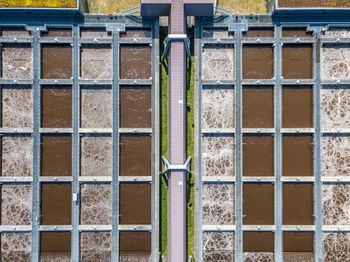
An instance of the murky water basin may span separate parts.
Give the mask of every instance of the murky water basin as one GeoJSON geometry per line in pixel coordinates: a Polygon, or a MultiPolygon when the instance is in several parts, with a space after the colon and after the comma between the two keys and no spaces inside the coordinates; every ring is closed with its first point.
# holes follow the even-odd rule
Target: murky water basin
{"type": "Polygon", "coordinates": [[[243,38],[248,37],[274,37],[274,28],[272,27],[268,27],[270,28],[249,28],[248,31],[242,33],[242,36],[243,38]]]}
{"type": "Polygon", "coordinates": [[[313,56],[312,51],[312,45],[306,44],[301,45],[293,44],[284,44],[282,48],[282,74],[283,78],[288,79],[313,79],[312,56],[313,56]]]}
{"type": "Polygon", "coordinates": [[[139,45],[129,46],[121,45],[120,48],[120,79],[149,79],[152,77],[151,54],[151,47],[146,45],[139,45]]]}
{"type": "Polygon", "coordinates": [[[151,260],[150,256],[151,256],[151,232],[120,232],[119,237],[120,261],[131,262],[150,262],[151,260]]]}
{"type": "Polygon", "coordinates": [[[72,37],[72,32],[71,28],[50,28],[45,32],[41,32],[41,36],[44,37],[72,37]]]}
{"type": "Polygon", "coordinates": [[[313,251],[314,237],[313,232],[283,232],[283,251],[284,249],[283,255],[284,261],[291,262],[314,262],[314,256],[313,251]]]}
{"type": "Polygon", "coordinates": [[[83,45],[80,50],[81,74],[82,79],[112,79],[113,71],[113,57],[111,45],[105,44],[99,44],[97,45],[93,44],[83,45]]]}
{"type": "Polygon", "coordinates": [[[1,249],[1,261],[7,261],[26,262],[30,261],[31,257],[31,234],[29,233],[1,233],[0,237],[1,249]]]}
{"type": "Polygon", "coordinates": [[[103,28],[80,28],[80,33],[81,37],[85,38],[106,38],[110,36],[112,36],[103,28]]]}
{"type": "Polygon", "coordinates": [[[70,79],[72,76],[72,49],[70,45],[47,44],[43,44],[41,50],[41,77],[45,79],[70,79]]]}
{"type": "Polygon", "coordinates": [[[81,232],[80,235],[80,258],[82,262],[111,262],[111,252],[112,248],[111,241],[111,232],[81,232]]]}
{"type": "Polygon", "coordinates": [[[234,261],[235,257],[235,237],[234,232],[203,232],[203,262],[222,261],[234,261]]]}
{"type": "Polygon", "coordinates": [[[148,28],[142,29],[130,29],[130,28],[125,31],[127,32],[124,32],[120,33],[120,38],[150,38],[152,35],[151,29],[146,29],[148,28]]]}
{"type": "Polygon", "coordinates": [[[30,45],[26,44],[14,44],[2,44],[2,78],[9,79],[31,79],[33,76],[33,51],[30,45]]]}
{"type": "Polygon", "coordinates": [[[67,262],[71,261],[71,232],[40,232],[40,258],[42,262],[67,262]]]}
{"type": "Polygon", "coordinates": [[[242,51],[242,75],[244,79],[269,79],[273,78],[274,74],[274,48],[270,45],[254,45],[244,45],[242,51]]]}
{"type": "Polygon", "coordinates": [[[282,31],[282,37],[313,37],[313,32],[309,31],[307,31],[307,28],[299,27],[301,28],[283,28],[282,31]]]}

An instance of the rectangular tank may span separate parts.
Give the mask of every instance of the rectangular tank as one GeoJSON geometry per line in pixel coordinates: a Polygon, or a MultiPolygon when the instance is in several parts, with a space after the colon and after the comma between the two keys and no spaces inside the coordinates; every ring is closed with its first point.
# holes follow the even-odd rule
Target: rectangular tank
{"type": "Polygon", "coordinates": [[[32,244],[31,241],[31,233],[4,233],[4,232],[0,234],[1,252],[1,261],[8,261],[25,262],[30,261],[31,257],[32,244]]]}
{"type": "Polygon", "coordinates": [[[233,80],[235,77],[235,56],[234,45],[230,44],[206,44],[202,49],[202,79],[207,80],[233,80]]]}
{"type": "Polygon", "coordinates": [[[245,79],[272,79],[274,76],[274,49],[272,45],[263,45],[247,44],[243,45],[242,54],[242,77],[245,79]]]}
{"type": "Polygon", "coordinates": [[[71,261],[71,232],[40,232],[40,257],[41,261],[60,262],[62,261],[67,262],[71,261]]]}
{"type": "Polygon", "coordinates": [[[243,137],[243,176],[254,176],[258,177],[265,176],[274,176],[274,138],[271,136],[255,136],[247,135],[243,137]]]}
{"type": "Polygon", "coordinates": [[[151,47],[147,45],[129,45],[131,46],[124,45],[120,45],[120,79],[151,79],[152,75],[151,47]]]}
{"type": "Polygon", "coordinates": [[[350,201],[350,185],[345,184],[335,185],[331,185],[327,184],[322,186],[322,193],[323,215],[323,225],[346,225],[350,224],[350,211],[348,206],[350,201]]]}
{"type": "Polygon", "coordinates": [[[312,64],[313,52],[312,53],[313,47],[309,44],[284,44],[282,48],[282,75],[284,79],[313,79],[313,68],[312,64]]]}
{"type": "Polygon", "coordinates": [[[111,261],[111,252],[112,248],[111,239],[111,232],[81,232],[80,235],[80,257],[81,261],[86,262],[107,262],[111,261]]]}
{"type": "Polygon", "coordinates": [[[119,232],[119,246],[120,254],[119,261],[136,262],[151,262],[151,232],[119,232]]]}
{"type": "Polygon", "coordinates": [[[110,36],[111,36],[109,32],[107,32],[105,28],[100,28],[102,27],[97,28],[93,28],[89,27],[83,28],[84,27],[80,28],[80,37],[85,38],[107,38],[110,36]]]}
{"type": "Polygon", "coordinates": [[[234,191],[234,184],[204,184],[202,187],[202,196],[203,214],[202,223],[205,225],[232,225],[235,223],[234,212],[235,208],[234,191]]]}
{"type": "Polygon", "coordinates": [[[350,233],[324,233],[323,236],[323,250],[324,262],[343,261],[350,260],[350,254],[349,250],[350,244],[350,233]]]}
{"type": "Polygon", "coordinates": [[[152,32],[150,28],[127,28],[125,32],[121,32],[120,34],[120,38],[149,38],[152,36],[152,32]]]}
{"type": "Polygon", "coordinates": [[[107,225],[111,224],[112,208],[112,189],[111,184],[82,184],[80,188],[80,224],[95,225],[107,225]]]}
{"type": "Polygon", "coordinates": [[[58,44],[43,44],[41,48],[41,78],[48,79],[70,79],[72,76],[72,48],[70,45],[58,44]]]}
{"type": "Polygon", "coordinates": [[[203,232],[203,262],[222,261],[234,261],[235,255],[235,236],[234,232],[203,232]]]}
{"type": "Polygon", "coordinates": [[[41,32],[41,37],[72,37],[72,29],[70,28],[48,28],[47,31],[45,31],[41,32]]]}
{"type": "Polygon", "coordinates": [[[274,37],[274,28],[272,27],[252,27],[254,28],[249,28],[248,31],[246,31],[242,32],[242,36],[243,38],[250,37],[274,37]]]}
{"type": "Polygon", "coordinates": [[[243,243],[244,261],[257,262],[267,262],[274,261],[274,232],[243,232],[243,243]]]}
{"type": "Polygon", "coordinates": [[[350,56],[350,44],[340,43],[342,44],[326,44],[326,43],[322,45],[321,52],[321,80],[349,80],[350,78],[350,60],[349,62],[350,56]]]}
{"type": "Polygon", "coordinates": [[[15,44],[9,43],[7,44],[3,43],[2,46],[2,78],[9,79],[31,79],[33,76],[33,50],[29,44],[15,44]]]}
{"type": "Polygon", "coordinates": [[[304,262],[314,262],[314,253],[313,255],[314,247],[314,232],[283,232],[283,262],[293,262],[297,261],[304,262]]]}
{"type": "Polygon", "coordinates": [[[282,28],[282,37],[300,38],[305,37],[313,37],[313,32],[311,31],[307,31],[307,28],[305,27],[284,27],[286,28],[282,28]]]}

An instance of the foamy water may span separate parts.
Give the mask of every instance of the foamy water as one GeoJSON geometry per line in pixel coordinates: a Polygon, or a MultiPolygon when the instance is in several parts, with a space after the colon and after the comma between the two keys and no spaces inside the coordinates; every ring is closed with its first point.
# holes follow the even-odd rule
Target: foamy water
{"type": "Polygon", "coordinates": [[[266,252],[245,252],[243,255],[244,262],[274,262],[274,253],[266,252]]]}
{"type": "Polygon", "coordinates": [[[350,31],[348,30],[344,30],[340,28],[333,28],[333,29],[325,31],[323,37],[330,38],[350,38],[350,31]]]}
{"type": "Polygon", "coordinates": [[[350,89],[321,89],[321,127],[326,128],[349,127],[350,125],[350,89]]]}
{"type": "Polygon", "coordinates": [[[10,176],[8,177],[19,176],[23,177],[26,176],[32,176],[33,160],[33,156],[32,152],[33,150],[32,141],[32,137],[2,137],[2,176],[10,176]]]}
{"type": "Polygon", "coordinates": [[[210,44],[204,46],[202,54],[202,78],[206,80],[233,80],[235,74],[234,49],[232,45],[226,44],[219,44],[221,45],[214,44],[210,44]]]}
{"type": "Polygon", "coordinates": [[[346,225],[350,224],[350,185],[323,185],[322,190],[323,215],[323,224],[328,225],[346,225]]]}
{"type": "Polygon", "coordinates": [[[81,206],[80,213],[81,219],[81,224],[104,225],[111,224],[112,203],[111,188],[111,184],[83,184],[81,187],[81,206]]]}
{"type": "Polygon", "coordinates": [[[1,225],[31,225],[32,203],[32,191],[30,185],[1,185],[1,225]]]}
{"type": "Polygon", "coordinates": [[[283,262],[314,262],[314,254],[311,252],[284,252],[283,255],[283,262]]]}
{"type": "Polygon", "coordinates": [[[80,234],[80,253],[82,262],[107,262],[111,261],[111,233],[107,232],[85,232],[80,234]]]}
{"type": "Polygon", "coordinates": [[[321,80],[327,80],[350,79],[350,52],[349,45],[338,44],[328,45],[328,43],[325,47],[321,48],[321,80]]]}
{"type": "Polygon", "coordinates": [[[341,262],[350,261],[350,233],[324,233],[323,236],[324,259],[324,262],[341,262]]]}
{"type": "Polygon", "coordinates": [[[203,224],[208,225],[230,225],[234,224],[234,184],[204,184],[202,188],[203,202],[203,224]]]}
{"type": "Polygon", "coordinates": [[[112,176],[112,137],[83,137],[81,140],[81,176],[112,176]]]}
{"type": "Polygon", "coordinates": [[[4,45],[2,48],[2,77],[6,79],[31,79],[33,76],[33,53],[32,48],[28,45],[4,45]]]}
{"type": "Polygon", "coordinates": [[[235,251],[234,253],[235,243],[235,237],[234,232],[203,232],[203,261],[207,262],[218,261],[234,261],[235,257],[235,251]]]}
{"type": "Polygon", "coordinates": [[[216,88],[204,89],[202,91],[202,128],[234,128],[234,89],[222,88],[214,87],[216,88]]]}
{"type": "Polygon", "coordinates": [[[230,136],[217,136],[204,136],[202,139],[202,162],[203,176],[234,176],[234,137],[230,136]]]}
{"type": "Polygon", "coordinates": [[[234,35],[232,33],[228,32],[228,28],[204,28],[202,34],[203,34],[203,38],[225,38],[223,39],[228,38],[232,39],[234,35]]]}
{"type": "Polygon", "coordinates": [[[126,253],[124,252],[120,254],[120,258],[119,261],[122,262],[150,262],[151,260],[151,258],[150,253],[146,253],[140,252],[139,253],[135,252],[131,253],[126,253]]]}
{"type": "Polygon", "coordinates": [[[321,154],[322,162],[321,160],[322,168],[322,176],[350,176],[349,162],[350,164],[350,137],[322,137],[321,142],[322,149],[321,154]]]}
{"type": "Polygon", "coordinates": [[[113,72],[112,71],[113,66],[112,61],[112,48],[107,46],[103,46],[98,48],[92,48],[92,45],[87,48],[81,48],[81,74],[83,79],[112,79],[113,72]]]}
{"type": "Polygon", "coordinates": [[[2,103],[3,101],[2,108],[3,112],[2,113],[2,123],[3,127],[24,128],[24,127],[29,128],[33,127],[33,105],[32,90],[28,88],[24,89],[24,88],[19,89],[13,88],[2,88],[2,103]]]}
{"type": "Polygon", "coordinates": [[[26,262],[30,261],[31,255],[31,234],[29,233],[1,233],[1,253],[2,261],[7,261],[26,262]]]}

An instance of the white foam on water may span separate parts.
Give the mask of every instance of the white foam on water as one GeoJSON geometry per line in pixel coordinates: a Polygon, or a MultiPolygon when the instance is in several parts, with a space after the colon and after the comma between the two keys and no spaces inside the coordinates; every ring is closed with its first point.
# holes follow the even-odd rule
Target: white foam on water
{"type": "Polygon", "coordinates": [[[350,224],[350,185],[323,185],[322,188],[323,217],[323,225],[346,225],[350,224]]]}

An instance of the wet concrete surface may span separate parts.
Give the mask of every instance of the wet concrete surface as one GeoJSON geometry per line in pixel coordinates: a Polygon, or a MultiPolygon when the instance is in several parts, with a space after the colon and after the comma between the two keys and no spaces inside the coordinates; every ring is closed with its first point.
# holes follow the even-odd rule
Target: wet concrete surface
{"type": "Polygon", "coordinates": [[[152,76],[152,69],[151,62],[152,64],[151,54],[151,50],[150,46],[146,45],[138,45],[130,46],[120,45],[120,79],[150,79],[152,76]]]}
{"type": "Polygon", "coordinates": [[[283,28],[282,31],[282,37],[313,37],[313,32],[309,31],[308,32],[306,26],[305,28],[301,27],[302,28],[283,28]]]}
{"type": "Polygon", "coordinates": [[[26,184],[22,185],[5,185],[1,185],[1,225],[31,225],[32,205],[32,194],[31,185],[26,184]]]}
{"type": "Polygon", "coordinates": [[[243,136],[243,176],[274,176],[274,138],[271,136],[249,136],[243,136]]]}
{"type": "Polygon", "coordinates": [[[120,86],[120,127],[125,128],[151,128],[152,124],[151,122],[152,110],[151,99],[152,91],[150,86],[120,86]]]}
{"type": "Polygon", "coordinates": [[[41,186],[41,225],[71,225],[71,215],[72,195],[72,191],[71,184],[67,183],[53,183],[47,184],[43,183],[41,186]]]}
{"type": "Polygon", "coordinates": [[[119,232],[119,238],[120,260],[128,262],[149,262],[151,254],[151,232],[119,232]]]}
{"type": "Polygon", "coordinates": [[[3,86],[2,91],[2,127],[7,127],[20,128],[18,127],[33,128],[33,101],[32,90],[26,86],[3,86]]]}
{"type": "Polygon", "coordinates": [[[274,91],[272,86],[266,86],[262,87],[252,86],[253,87],[243,86],[243,128],[274,128],[274,91]]]}
{"type": "Polygon", "coordinates": [[[229,86],[224,87],[218,86],[202,89],[202,128],[234,128],[234,108],[235,106],[234,91],[233,87],[229,86]]]}
{"type": "Polygon", "coordinates": [[[106,38],[110,36],[108,32],[103,28],[82,28],[81,27],[80,32],[81,37],[86,38],[106,38]]]}
{"type": "Polygon", "coordinates": [[[152,35],[151,29],[127,29],[126,32],[121,32],[120,34],[120,38],[150,38],[152,35]]]}
{"type": "Polygon", "coordinates": [[[282,149],[283,153],[282,159],[283,165],[282,176],[313,176],[313,147],[312,142],[313,144],[312,136],[290,136],[286,135],[282,137],[282,149]]]}
{"type": "Polygon", "coordinates": [[[231,44],[206,44],[202,49],[202,78],[205,80],[233,80],[235,77],[235,55],[234,46],[231,44]]]}
{"type": "Polygon", "coordinates": [[[112,206],[112,189],[110,184],[81,184],[80,199],[81,203],[80,210],[80,224],[95,225],[107,225],[111,224],[112,206]]]}
{"type": "Polygon", "coordinates": [[[47,86],[43,86],[42,91],[42,124],[41,124],[43,128],[65,128],[72,127],[72,89],[67,86],[53,87],[47,86]]]}
{"type": "Polygon", "coordinates": [[[243,251],[246,252],[274,252],[274,233],[272,232],[244,232],[243,237],[243,251]]]}
{"type": "Polygon", "coordinates": [[[234,261],[235,255],[235,237],[234,232],[203,232],[203,262],[224,261],[234,261]]]}
{"type": "Polygon", "coordinates": [[[109,87],[108,89],[81,89],[81,128],[112,128],[112,91],[109,87]]]}
{"type": "Polygon", "coordinates": [[[303,184],[289,183],[287,184],[283,184],[283,225],[313,225],[313,184],[303,184]]]}
{"type": "Polygon", "coordinates": [[[30,45],[26,44],[2,44],[2,78],[9,79],[31,79],[33,76],[33,51],[30,45]]]}
{"type": "Polygon", "coordinates": [[[274,74],[274,48],[270,45],[243,45],[242,52],[242,75],[244,79],[269,79],[273,78],[274,74]]]}
{"type": "Polygon", "coordinates": [[[313,126],[313,93],[312,86],[302,86],[298,87],[292,86],[283,86],[282,93],[282,128],[307,128],[313,126]]]}
{"type": "Polygon", "coordinates": [[[81,161],[80,166],[81,164],[80,176],[112,176],[112,137],[81,137],[81,150],[80,157],[81,161]]]}
{"type": "Polygon", "coordinates": [[[113,57],[111,45],[103,44],[95,45],[89,44],[91,45],[83,45],[80,50],[81,60],[81,77],[84,79],[112,79],[113,71],[113,57]]]}
{"type": "Polygon", "coordinates": [[[1,30],[2,36],[5,37],[15,37],[13,36],[20,37],[27,37],[31,35],[31,33],[30,31],[26,31],[24,27],[2,27],[1,30]]]}
{"type": "Polygon", "coordinates": [[[270,28],[249,28],[248,31],[242,33],[242,36],[243,38],[248,37],[274,37],[274,28],[272,27],[268,27],[270,28]]]}
{"type": "Polygon", "coordinates": [[[41,50],[41,77],[45,79],[70,79],[72,76],[72,49],[70,45],[48,44],[43,44],[41,50]]]}
{"type": "Polygon", "coordinates": [[[283,78],[288,79],[312,79],[313,77],[312,58],[313,54],[312,49],[312,45],[306,44],[301,45],[295,44],[285,44],[282,48],[282,74],[283,78]]]}
{"type": "Polygon", "coordinates": [[[1,233],[0,237],[1,247],[1,261],[16,262],[26,262],[30,261],[31,257],[31,233],[1,233]]]}
{"type": "MultiPolygon", "coordinates": [[[[245,216],[242,222],[246,225],[274,225],[274,184],[256,184],[244,183],[243,186],[243,213],[245,216]]],[[[249,250],[246,252],[259,251],[268,251],[266,250],[249,250]]]]}
{"type": "Polygon", "coordinates": [[[112,248],[111,243],[111,232],[81,232],[80,235],[80,258],[82,262],[106,262],[111,261],[111,252],[112,248]]]}
{"type": "Polygon", "coordinates": [[[71,232],[40,232],[40,258],[42,262],[66,262],[70,261],[71,255],[71,232]]]}
{"type": "Polygon", "coordinates": [[[24,177],[28,177],[32,176],[33,168],[33,146],[31,137],[23,136],[15,137],[17,136],[6,136],[2,138],[2,145],[1,149],[2,155],[2,177],[12,177],[17,176],[24,177]]]}
{"type": "Polygon", "coordinates": [[[234,196],[234,184],[204,184],[202,190],[202,195],[203,215],[202,223],[205,225],[231,225],[235,223],[234,220],[235,203],[234,196]]]}
{"type": "Polygon", "coordinates": [[[297,8],[308,7],[316,7],[320,8],[333,7],[350,7],[350,3],[346,1],[342,0],[293,0],[279,0],[278,3],[278,7],[293,7],[297,8]]]}
{"type": "Polygon", "coordinates": [[[120,216],[119,220],[120,224],[138,225],[147,224],[151,224],[151,184],[120,184],[120,216]]]}
{"type": "Polygon", "coordinates": [[[120,176],[151,176],[151,137],[147,135],[120,135],[120,176]]]}
{"type": "Polygon", "coordinates": [[[41,32],[41,36],[44,37],[72,37],[72,29],[68,28],[50,28],[45,32],[41,32]]]}
{"type": "Polygon", "coordinates": [[[72,138],[69,136],[46,136],[42,136],[42,146],[41,151],[42,149],[41,162],[41,176],[72,176],[72,138]]]}

